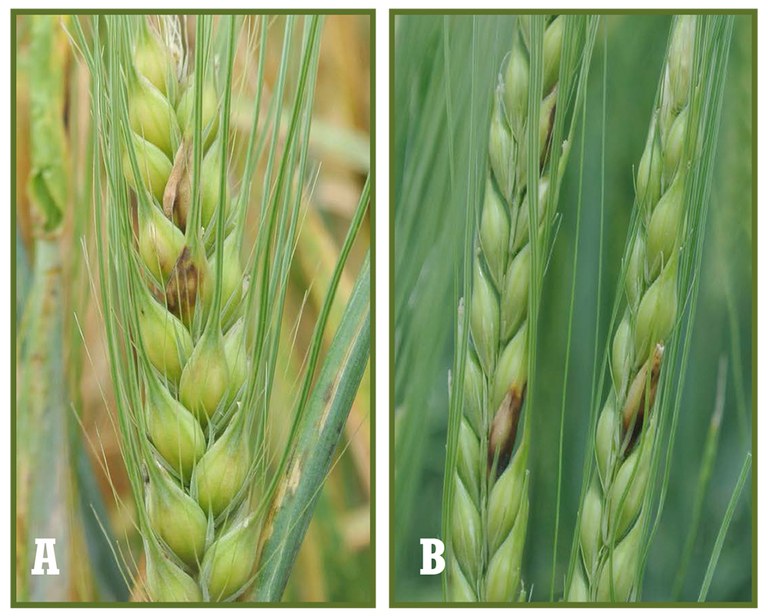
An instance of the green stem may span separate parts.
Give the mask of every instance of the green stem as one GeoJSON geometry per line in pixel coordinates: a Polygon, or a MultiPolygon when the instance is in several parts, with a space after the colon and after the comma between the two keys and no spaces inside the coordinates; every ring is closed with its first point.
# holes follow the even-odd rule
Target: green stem
{"type": "Polygon", "coordinates": [[[735,512],[736,507],[750,469],[752,457],[751,453],[747,453],[736,485],[733,492],[714,545],[712,553],[698,599],[699,602],[704,602],[706,598],[723,545],[727,532],[735,512]]]}
{"type": "Polygon", "coordinates": [[[25,568],[34,559],[35,537],[56,537],[55,551],[60,572],[58,576],[28,576],[28,571],[22,574],[28,585],[18,593],[31,601],[63,601],[69,598],[71,564],[69,551],[71,521],[67,512],[71,494],[67,416],[69,396],[67,390],[62,348],[63,329],[62,292],[62,273],[58,242],[54,240],[39,240],[36,245],[33,282],[28,299],[28,306],[19,336],[21,347],[16,413],[17,471],[17,486],[26,490],[26,496],[18,506],[24,513],[25,535],[20,546],[26,556],[23,560],[25,568]]]}
{"type": "Polygon", "coordinates": [[[367,258],[358,278],[340,327],[335,337],[308,403],[295,451],[287,467],[277,500],[273,505],[264,535],[268,537],[262,552],[255,601],[277,602],[283,593],[305,534],[324,481],[327,476],[350,409],[368,361],[370,346],[370,270],[367,258]]]}
{"type": "Polygon", "coordinates": [[[683,550],[679,568],[675,578],[673,597],[679,598],[685,580],[685,576],[689,564],[702,515],[704,500],[714,466],[720,432],[721,421],[725,403],[725,393],[727,377],[727,362],[725,358],[721,358],[719,369],[715,408],[710,423],[707,434],[701,468],[699,473],[691,523],[683,550]]]}

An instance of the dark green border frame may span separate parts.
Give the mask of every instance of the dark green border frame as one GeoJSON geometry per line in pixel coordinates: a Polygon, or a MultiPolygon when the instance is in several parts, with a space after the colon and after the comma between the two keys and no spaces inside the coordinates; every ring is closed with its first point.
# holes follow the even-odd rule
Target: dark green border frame
{"type": "Polygon", "coordinates": [[[12,334],[10,363],[13,374],[11,381],[11,529],[10,608],[45,607],[71,607],[148,608],[171,607],[208,608],[247,608],[260,607],[289,608],[293,607],[318,608],[334,607],[339,608],[372,607],[376,606],[376,420],[375,336],[376,326],[376,252],[375,248],[376,192],[376,9],[275,9],[263,8],[258,10],[234,9],[208,10],[194,9],[121,9],[114,10],[72,9],[11,9],[10,74],[11,141],[10,145],[11,171],[11,330],[12,334]],[[370,398],[371,445],[370,449],[371,463],[370,533],[371,585],[372,595],[367,602],[290,602],[268,603],[261,602],[215,603],[161,603],[99,602],[19,602],[16,596],[17,551],[16,536],[16,358],[17,351],[16,330],[16,208],[17,193],[16,178],[16,46],[17,33],[16,17],[22,15],[47,15],[143,14],[168,15],[174,14],[249,15],[367,15],[370,21],[369,26],[370,81],[369,88],[370,103],[369,170],[371,177],[371,202],[369,207],[371,268],[371,288],[370,307],[371,331],[369,367],[371,387],[370,398]]]}
{"type": "MultiPolygon", "coordinates": [[[[752,454],[751,482],[752,494],[752,599],[748,602],[666,602],[596,603],[539,602],[526,604],[492,603],[468,603],[395,601],[395,529],[394,524],[395,480],[394,403],[395,397],[394,380],[390,377],[389,458],[390,487],[389,520],[390,539],[389,544],[389,591],[390,607],[401,608],[411,607],[472,608],[502,607],[519,609],[546,607],[595,608],[610,607],[640,608],[655,607],[700,607],[711,608],[734,607],[744,608],[757,607],[757,529],[758,510],[757,492],[757,321],[757,241],[753,234],[752,247],[752,454]]],[[[701,14],[748,15],[752,17],[752,94],[753,100],[752,111],[753,141],[752,145],[752,230],[757,233],[757,108],[758,98],[757,9],[732,9],[698,10],[687,9],[610,9],[606,10],[566,9],[556,11],[565,14],[598,14],[602,15],[633,14],[701,14]]],[[[396,118],[394,110],[395,74],[395,18],[401,15],[481,15],[553,13],[553,9],[521,9],[516,10],[486,9],[477,10],[393,9],[389,10],[389,92],[390,148],[389,155],[390,169],[395,169],[394,148],[396,118]]],[[[389,281],[391,290],[395,285],[394,248],[395,238],[394,204],[395,176],[390,172],[389,184],[390,192],[389,222],[390,226],[390,265],[389,281]]],[[[390,292],[390,349],[394,349],[394,295],[390,292]]],[[[395,355],[390,351],[390,375],[395,373],[395,355]]]]}

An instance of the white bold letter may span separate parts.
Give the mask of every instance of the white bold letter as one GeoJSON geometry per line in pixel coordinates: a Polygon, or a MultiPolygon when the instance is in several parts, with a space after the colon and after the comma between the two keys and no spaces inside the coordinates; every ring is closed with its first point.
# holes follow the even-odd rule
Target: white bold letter
{"type": "Polygon", "coordinates": [[[57,566],[54,548],[56,542],[55,538],[35,538],[36,552],[34,566],[31,571],[31,575],[59,575],[59,570],[57,566]],[[46,569],[42,568],[45,563],[46,569]]]}
{"type": "Polygon", "coordinates": [[[442,555],[444,551],[444,545],[442,541],[438,539],[427,538],[423,538],[419,540],[423,548],[423,564],[419,574],[424,575],[437,575],[443,572],[445,568],[445,561],[442,555]]]}

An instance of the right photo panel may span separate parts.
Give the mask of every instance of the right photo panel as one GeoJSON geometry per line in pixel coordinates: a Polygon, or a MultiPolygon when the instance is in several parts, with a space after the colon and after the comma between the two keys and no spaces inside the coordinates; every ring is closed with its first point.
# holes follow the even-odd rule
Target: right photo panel
{"type": "Polygon", "coordinates": [[[391,595],[392,605],[481,604],[549,604],[756,605],[756,129],[756,11],[717,13],[532,14],[398,11],[391,15],[392,328],[391,595]]]}

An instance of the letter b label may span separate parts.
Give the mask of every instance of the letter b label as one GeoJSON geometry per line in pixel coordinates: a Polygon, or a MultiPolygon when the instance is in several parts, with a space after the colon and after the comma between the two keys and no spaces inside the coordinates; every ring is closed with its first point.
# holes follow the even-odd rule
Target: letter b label
{"type": "Polygon", "coordinates": [[[438,539],[428,538],[421,538],[420,542],[422,546],[423,558],[423,563],[420,572],[421,575],[439,575],[445,568],[445,561],[443,557],[444,549],[444,545],[442,541],[438,539]]]}

